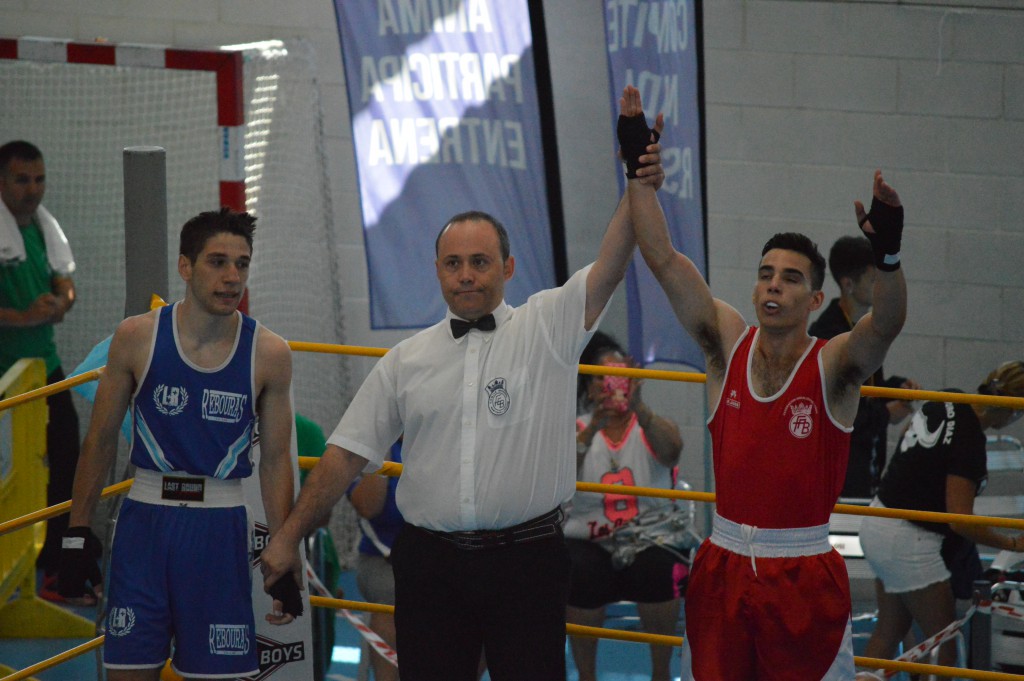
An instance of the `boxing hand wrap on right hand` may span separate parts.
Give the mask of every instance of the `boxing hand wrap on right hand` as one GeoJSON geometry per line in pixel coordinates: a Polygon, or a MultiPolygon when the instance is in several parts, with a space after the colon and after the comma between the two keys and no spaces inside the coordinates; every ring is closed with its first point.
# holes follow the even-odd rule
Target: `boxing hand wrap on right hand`
{"type": "Polygon", "coordinates": [[[873,197],[870,210],[866,216],[866,221],[870,222],[874,232],[870,233],[864,230],[864,224],[859,225],[871,244],[876,268],[880,271],[892,272],[900,268],[900,257],[901,239],[904,223],[904,210],[902,206],[892,206],[873,197]]]}
{"type": "Polygon", "coordinates": [[[619,115],[616,132],[623,159],[627,169],[626,176],[631,179],[637,178],[636,169],[648,165],[640,162],[639,157],[645,154],[647,146],[652,143],[652,134],[656,143],[660,137],[657,131],[651,129],[648,125],[644,113],[631,116],[619,115]]]}
{"type": "Polygon", "coordinates": [[[300,593],[299,587],[291,573],[286,573],[273,584],[269,588],[268,592],[273,599],[281,602],[283,613],[298,617],[302,615],[304,608],[300,593]]]}
{"type": "Polygon", "coordinates": [[[94,595],[94,591],[87,586],[97,587],[102,585],[102,577],[98,562],[102,556],[102,544],[88,526],[70,527],[63,535],[58,570],[58,591],[64,598],[77,598],[94,595]]]}

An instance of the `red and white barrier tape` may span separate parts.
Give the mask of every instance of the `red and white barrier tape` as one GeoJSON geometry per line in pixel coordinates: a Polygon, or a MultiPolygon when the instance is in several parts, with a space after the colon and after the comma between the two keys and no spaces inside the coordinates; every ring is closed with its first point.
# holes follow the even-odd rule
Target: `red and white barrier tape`
{"type": "MultiPolygon", "coordinates": [[[[937,633],[908,650],[894,661],[903,662],[917,662],[929,654],[932,649],[955,637],[961,628],[974,614],[978,609],[979,605],[972,605],[961,619],[954,621],[937,633]]],[[[885,677],[889,678],[896,674],[896,670],[885,670],[885,677]]]]}
{"type": "MultiPolygon", "coordinates": [[[[982,613],[1010,617],[1024,620],[1024,610],[1009,604],[990,601],[983,601],[970,607],[962,618],[953,622],[942,630],[899,656],[895,661],[908,662],[915,662],[925,657],[933,649],[945,642],[955,637],[964,624],[977,612],[982,613]]],[[[898,672],[891,670],[885,670],[885,677],[890,678],[898,672]]]]}
{"type": "MultiPolygon", "coordinates": [[[[341,613],[376,652],[397,668],[398,664],[397,652],[375,632],[364,623],[362,619],[347,609],[339,609],[341,613]]],[[[329,598],[334,597],[319,579],[307,563],[306,573],[310,586],[322,596],[329,598]]]]}
{"type": "Polygon", "coordinates": [[[1024,620],[1024,609],[1007,603],[997,602],[986,602],[978,611],[985,612],[989,612],[994,615],[999,615],[1024,620]]]}
{"type": "Polygon", "coordinates": [[[360,618],[350,611],[346,609],[339,610],[349,621],[353,626],[373,648],[380,655],[397,668],[398,664],[397,652],[392,648],[381,638],[366,625],[360,618]]]}

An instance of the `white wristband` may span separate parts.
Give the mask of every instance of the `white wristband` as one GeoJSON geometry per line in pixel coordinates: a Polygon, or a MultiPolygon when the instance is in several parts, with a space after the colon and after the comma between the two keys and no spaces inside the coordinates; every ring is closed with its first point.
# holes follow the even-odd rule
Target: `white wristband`
{"type": "Polygon", "coordinates": [[[75,549],[82,550],[85,546],[85,538],[81,537],[62,537],[62,549],[75,549]]]}

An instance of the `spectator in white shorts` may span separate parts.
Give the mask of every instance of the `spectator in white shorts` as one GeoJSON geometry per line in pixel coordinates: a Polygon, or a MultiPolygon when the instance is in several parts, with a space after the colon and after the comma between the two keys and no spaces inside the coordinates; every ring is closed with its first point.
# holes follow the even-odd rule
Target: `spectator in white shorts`
{"type": "MultiPolygon", "coordinates": [[[[970,584],[981,571],[975,543],[1015,551],[1024,550],[1024,535],[1011,536],[980,525],[920,523],[896,519],[869,517],[863,521],[860,536],[866,558],[877,576],[875,587],[879,610],[878,621],[864,652],[867,657],[891,659],[913,622],[917,622],[927,638],[949,625],[955,618],[955,596],[968,598],[970,584]]],[[[985,430],[1003,428],[1021,416],[1021,410],[969,404],[928,402],[914,414],[886,469],[872,506],[973,515],[974,497],[983,490],[987,479],[987,467],[985,430]]],[[[981,394],[1024,397],[1024,361],[1006,362],[991,372],[978,389],[981,394]]],[[[947,666],[955,663],[955,648],[947,643],[939,651],[938,663],[947,666]]]]}

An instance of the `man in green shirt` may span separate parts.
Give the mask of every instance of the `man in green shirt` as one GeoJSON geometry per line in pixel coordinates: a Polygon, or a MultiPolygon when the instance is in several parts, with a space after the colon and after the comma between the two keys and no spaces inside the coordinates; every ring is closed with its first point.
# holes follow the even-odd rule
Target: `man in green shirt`
{"type": "MultiPolygon", "coordinates": [[[[42,357],[45,361],[49,384],[65,379],[54,340],[54,325],[61,322],[74,303],[75,289],[71,274],[75,267],[66,240],[55,220],[40,206],[45,190],[45,164],[40,150],[29,142],[13,141],[0,146],[0,268],[0,376],[22,357],[42,357]]],[[[67,390],[48,398],[47,452],[50,474],[47,495],[48,505],[69,500],[79,453],[79,419],[67,390]]],[[[56,591],[56,574],[63,532],[67,526],[67,514],[48,521],[45,543],[36,563],[45,572],[40,596],[53,600],[61,600],[56,591]]]]}

